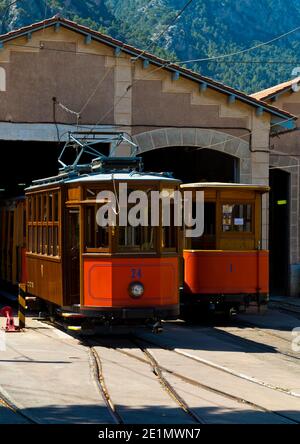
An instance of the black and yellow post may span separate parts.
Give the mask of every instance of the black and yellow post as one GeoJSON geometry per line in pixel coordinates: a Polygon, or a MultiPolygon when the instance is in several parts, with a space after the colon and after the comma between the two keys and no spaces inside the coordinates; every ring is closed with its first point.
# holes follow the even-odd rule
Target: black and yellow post
{"type": "Polygon", "coordinates": [[[22,283],[20,283],[19,286],[18,305],[18,311],[19,325],[19,329],[21,329],[25,328],[26,310],[26,284],[22,283]]]}

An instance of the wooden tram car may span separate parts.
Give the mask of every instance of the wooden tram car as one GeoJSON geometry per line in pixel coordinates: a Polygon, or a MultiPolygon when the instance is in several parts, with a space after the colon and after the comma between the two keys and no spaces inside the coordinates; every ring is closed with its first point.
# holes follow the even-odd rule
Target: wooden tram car
{"type": "Polygon", "coordinates": [[[23,196],[18,198],[10,199],[5,200],[0,207],[0,278],[3,283],[9,283],[16,285],[20,282],[25,282],[26,278],[25,272],[26,268],[26,228],[25,198],[23,196]]]}
{"type": "MultiPolygon", "coordinates": [[[[73,313],[108,323],[115,323],[134,320],[158,321],[163,318],[177,317],[179,313],[179,270],[183,271],[181,305],[185,312],[200,313],[195,307],[220,311],[237,311],[253,305],[260,307],[268,301],[268,251],[261,248],[262,195],[270,190],[267,186],[217,183],[203,183],[181,184],[181,191],[204,192],[204,231],[201,236],[183,239],[181,227],[163,226],[161,206],[158,226],[151,226],[151,198],[148,202],[148,226],[123,226],[119,223],[122,204],[117,196],[119,184],[126,184],[128,193],[136,190],[165,192],[171,197],[179,188],[180,182],[168,174],[141,172],[141,158],[133,156],[126,158],[108,157],[101,154],[88,164],[79,165],[78,161],[85,150],[95,155],[98,151],[93,148],[93,140],[96,135],[92,134],[92,143],[85,135],[79,141],[71,135],[64,148],[76,148],[76,161],[68,166],[58,159],[63,166],[57,176],[35,181],[26,191],[26,197],[6,200],[0,207],[1,228],[0,265],[1,281],[15,284],[26,283],[28,293],[46,302],[51,311],[73,313]],[[98,224],[96,219],[97,211],[109,201],[96,199],[100,191],[112,192],[116,198],[115,213],[115,224],[105,227],[98,224]],[[184,266],[179,266],[180,255],[184,266]]],[[[126,216],[133,205],[126,202],[126,216]]]]}
{"type": "Polygon", "coordinates": [[[137,319],[158,320],[179,315],[178,268],[178,235],[176,227],[126,226],[119,226],[117,214],[116,226],[100,227],[96,221],[96,215],[100,206],[107,202],[99,203],[96,198],[99,192],[108,190],[114,193],[118,188],[119,183],[126,183],[129,191],[175,189],[179,187],[179,181],[163,175],[137,172],[125,168],[119,172],[103,166],[97,171],[88,174],[68,175],[37,181],[26,191],[27,233],[27,290],[30,294],[45,300],[54,307],[59,307],[109,322],[120,320],[137,319]]]}
{"type": "Polygon", "coordinates": [[[195,305],[205,309],[232,312],[244,309],[252,305],[259,307],[267,303],[269,288],[268,251],[261,248],[262,195],[270,190],[267,186],[224,183],[193,183],[181,185],[182,190],[192,190],[194,199],[196,190],[204,192],[204,232],[200,237],[186,238],[183,252],[184,268],[184,278],[182,302],[186,312],[190,309],[195,310],[195,305]]]}

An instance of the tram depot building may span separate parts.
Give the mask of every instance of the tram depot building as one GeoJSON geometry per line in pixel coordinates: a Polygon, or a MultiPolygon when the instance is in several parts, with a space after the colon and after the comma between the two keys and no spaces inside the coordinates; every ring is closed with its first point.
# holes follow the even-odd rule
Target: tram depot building
{"type": "MultiPolygon", "coordinates": [[[[2,196],[18,196],[33,179],[56,175],[58,153],[70,130],[91,129],[105,132],[124,131],[131,135],[143,158],[146,171],[170,171],[185,183],[202,181],[251,183],[271,186],[271,193],[263,198],[262,247],[270,249],[270,285],[273,295],[300,296],[299,203],[299,147],[298,137],[300,101],[300,94],[294,86],[295,80],[250,96],[189,70],[167,62],[157,57],[56,15],[50,19],[11,32],[0,37],[0,141],[3,158],[1,162],[0,188],[2,196]]],[[[129,155],[128,146],[122,145],[116,155],[129,155]]]]}

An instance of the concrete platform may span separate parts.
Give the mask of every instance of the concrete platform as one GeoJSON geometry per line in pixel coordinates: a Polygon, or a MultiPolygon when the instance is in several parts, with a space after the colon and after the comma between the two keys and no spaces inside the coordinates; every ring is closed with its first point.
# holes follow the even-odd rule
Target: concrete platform
{"type": "MultiPolygon", "coordinates": [[[[63,423],[99,423],[108,424],[113,422],[92,375],[88,348],[83,345],[76,339],[53,327],[35,320],[27,319],[28,328],[24,332],[18,333],[5,334],[6,344],[6,351],[0,351],[0,394],[3,389],[9,398],[18,408],[37,422],[58,424],[63,423]]],[[[0,423],[21,421],[21,419],[3,407],[0,416],[0,423]]],[[[4,325],[4,319],[0,317],[0,324],[4,325]]]]}
{"type": "Polygon", "coordinates": [[[284,309],[292,312],[299,313],[300,315],[300,298],[287,297],[283,296],[270,296],[270,300],[269,305],[272,308],[284,309]]]}

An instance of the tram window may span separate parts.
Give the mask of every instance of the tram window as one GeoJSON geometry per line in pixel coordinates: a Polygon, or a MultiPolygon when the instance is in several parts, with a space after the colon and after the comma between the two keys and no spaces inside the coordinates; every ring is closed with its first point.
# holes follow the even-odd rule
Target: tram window
{"type": "Polygon", "coordinates": [[[162,248],[165,249],[171,249],[175,250],[176,248],[176,228],[173,226],[165,226],[167,227],[162,227],[162,248]]]}
{"type": "Polygon", "coordinates": [[[31,252],[33,251],[33,228],[34,227],[30,226],[28,228],[28,251],[31,252]]]}
{"type": "Polygon", "coordinates": [[[53,229],[53,256],[59,256],[59,252],[58,237],[58,226],[54,226],[53,229]]]}
{"type": "Polygon", "coordinates": [[[252,228],[252,204],[222,204],[222,232],[251,232],[252,228]]]}
{"type": "Polygon", "coordinates": [[[94,205],[92,206],[87,206],[85,210],[85,243],[86,249],[95,249],[108,248],[109,244],[109,227],[102,227],[97,224],[96,216],[99,206],[94,205]]]}
{"type": "Polygon", "coordinates": [[[171,201],[170,206],[170,226],[162,226],[162,248],[166,250],[176,251],[177,232],[177,228],[173,225],[175,224],[174,211],[174,205],[171,201]]]}
{"type": "Polygon", "coordinates": [[[45,192],[28,197],[28,216],[27,220],[28,230],[28,241],[27,248],[30,253],[40,254],[54,256],[59,256],[59,239],[58,235],[59,231],[58,212],[58,200],[59,196],[58,193],[45,192]],[[54,215],[55,220],[52,219],[54,215]]]}
{"type": "Polygon", "coordinates": [[[42,229],[42,254],[46,254],[48,253],[47,236],[47,226],[43,226],[42,229]]]}
{"type": "Polygon", "coordinates": [[[45,222],[47,221],[47,206],[48,202],[47,195],[42,195],[42,202],[41,200],[42,208],[42,221],[45,222]]]}
{"type": "Polygon", "coordinates": [[[36,203],[35,198],[33,195],[31,198],[31,220],[34,221],[35,221],[36,215],[36,203]]]}
{"type": "Polygon", "coordinates": [[[42,230],[41,232],[42,227],[38,226],[37,229],[37,251],[35,252],[39,253],[41,252],[42,236],[42,230]]]}
{"type": "MultiPolygon", "coordinates": [[[[216,247],[216,202],[204,202],[204,230],[202,236],[198,237],[185,238],[185,248],[191,249],[208,250],[214,250],[216,247]]],[[[194,211],[193,216],[194,218],[194,211]]]]}
{"type": "Polygon", "coordinates": [[[51,192],[48,196],[48,221],[51,222],[52,222],[52,203],[53,205],[52,198],[53,196],[51,192]]]}
{"type": "Polygon", "coordinates": [[[40,195],[39,194],[36,198],[36,220],[39,221],[41,220],[41,214],[42,200],[42,196],[40,195]]]}
{"type": "MultiPolygon", "coordinates": [[[[121,251],[151,252],[156,251],[156,233],[157,227],[151,227],[151,207],[143,207],[144,217],[148,219],[147,221],[148,225],[139,225],[135,227],[129,225],[125,226],[119,226],[118,233],[118,249],[121,251]]],[[[130,205],[127,210],[130,211],[130,205]]],[[[128,190],[129,192],[133,190],[128,190]]]]}
{"type": "Polygon", "coordinates": [[[58,222],[58,193],[53,193],[53,203],[54,217],[54,221],[58,222]]]}
{"type": "Polygon", "coordinates": [[[32,226],[32,247],[31,252],[35,253],[36,251],[36,240],[37,230],[37,226],[32,226]]]}
{"type": "Polygon", "coordinates": [[[52,236],[53,230],[52,226],[48,226],[48,255],[53,255],[53,240],[52,236]]]}
{"type": "Polygon", "coordinates": [[[144,252],[149,251],[155,251],[155,228],[150,226],[142,226],[140,225],[136,227],[129,226],[123,227],[119,227],[119,231],[118,244],[119,250],[134,251],[144,252]]]}
{"type": "Polygon", "coordinates": [[[28,199],[28,220],[31,221],[32,221],[32,199],[30,196],[28,199]]]}

